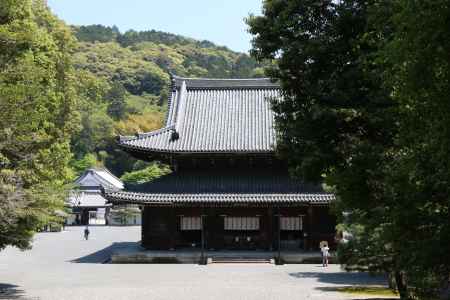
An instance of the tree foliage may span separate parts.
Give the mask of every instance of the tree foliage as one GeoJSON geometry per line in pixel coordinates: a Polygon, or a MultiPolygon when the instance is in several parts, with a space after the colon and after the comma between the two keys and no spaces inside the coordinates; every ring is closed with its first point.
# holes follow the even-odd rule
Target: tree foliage
{"type": "Polygon", "coordinates": [[[89,42],[110,42],[115,40],[121,34],[116,26],[111,27],[100,25],[90,25],[88,26],[83,26],[75,27],[75,34],[76,38],[80,41],[89,42]]]}
{"type": "Polygon", "coordinates": [[[143,169],[127,172],[120,178],[126,183],[131,184],[138,184],[148,182],[163,175],[167,174],[171,171],[168,167],[153,163],[143,169]]]}
{"type": "Polygon", "coordinates": [[[289,160],[292,173],[310,181],[324,181],[334,188],[338,198],[337,207],[348,216],[341,227],[352,232],[355,236],[349,243],[341,245],[340,257],[347,268],[391,272],[394,276],[402,298],[430,295],[447,286],[450,275],[448,258],[444,253],[449,251],[449,158],[449,58],[449,7],[447,1],[426,2],[401,0],[391,1],[378,0],[368,1],[351,0],[339,1],[303,1],[265,0],[263,16],[249,18],[250,32],[254,35],[252,55],[259,60],[273,61],[267,73],[282,84],[284,99],[273,104],[278,132],[278,153],[289,160]]]}
{"type": "Polygon", "coordinates": [[[34,232],[54,217],[55,208],[61,207],[64,193],[64,185],[72,175],[68,163],[70,156],[70,136],[76,129],[77,116],[74,110],[77,98],[73,67],[71,63],[71,52],[75,44],[69,28],[52,15],[43,1],[21,0],[5,0],[0,7],[0,109],[2,113],[0,124],[0,249],[8,245],[13,245],[23,249],[28,248],[34,232]]]}
{"type": "Polygon", "coordinates": [[[118,83],[114,83],[110,89],[105,95],[105,99],[109,102],[107,108],[107,112],[109,116],[116,120],[119,120],[124,118],[126,114],[126,101],[125,97],[126,95],[126,91],[122,85],[118,83]]]}

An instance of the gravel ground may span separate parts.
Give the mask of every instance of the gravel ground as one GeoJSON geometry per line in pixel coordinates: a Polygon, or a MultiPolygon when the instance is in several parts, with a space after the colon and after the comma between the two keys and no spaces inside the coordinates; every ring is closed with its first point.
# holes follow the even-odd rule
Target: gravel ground
{"type": "Polygon", "coordinates": [[[129,299],[138,300],[181,299],[185,300],[196,299],[247,299],[263,300],[268,299],[326,299],[352,299],[348,296],[335,292],[336,287],[363,284],[385,284],[385,280],[358,273],[344,273],[336,264],[326,268],[316,265],[289,265],[277,266],[262,264],[218,264],[205,266],[193,265],[145,265],[131,264],[125,265],[101,264],[108,259],[110,253],[114,248],[126,246],[126,242],[137,242],[140,238],[140,227],[90,227],[91,235],[88,241],[83,240],[82,233],[84,227],[69,227],[62,233],[41,233],[36,235],[32,250],[23,252],[14,248],[8,248],[0,253],[0,299],[54,300],[90,300],[129,299]]]}

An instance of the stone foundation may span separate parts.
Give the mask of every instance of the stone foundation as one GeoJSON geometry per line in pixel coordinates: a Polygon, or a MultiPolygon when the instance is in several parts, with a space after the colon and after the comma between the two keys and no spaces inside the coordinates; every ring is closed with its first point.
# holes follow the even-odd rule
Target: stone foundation
{"type": "MultiPolygon", "coordinates": [[[[136,246],[118,249],[111,254],[111,263],[120,264],[125,264],[146,263],[150,264],[161,263],[175,263],[198,264],[201,260],[201,251],[196,249],[176,250],[171,251],[147,250],[136,244],[136,246]]],[[[225,258],[252,259],[261,259],[276,260],[278,256],[278,252],[274,251],[204,251],[205,261],[215,257],[225,258]]],[[[281,254],[281,262],[289,264],[314,263],[320,264],[322,260],[320,252],[293,252],[283,251],[281,254]]],[[[333,258],[329,260],[332,262],[333,258]]]]}

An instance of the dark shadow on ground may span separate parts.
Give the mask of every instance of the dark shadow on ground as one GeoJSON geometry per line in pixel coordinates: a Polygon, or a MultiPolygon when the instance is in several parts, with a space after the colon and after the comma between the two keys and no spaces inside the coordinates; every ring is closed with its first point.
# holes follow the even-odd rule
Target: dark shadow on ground
{"type": "MultiPolygon", "coordinates": [[[[387,286],[387,278],[384,276],[374,276],[367,273],[361,272],[335,272],[331,273],[313,272],[298,272],[294,273],[289,273],[290,276],[300,279],[305,278],[317,278],[318,282],[332,284],[339,286],[325,287],[317,287],[316,289],[321,291],[328,292],[338,292],[340,288],[346,287],[365,286],[387,286]]],[[[369,299],[374,300],[380,300],[393,299],[374,296],[369,299]]],[[[352,295],[348,294],[351,299],[356,300],[361,299],[356,295],[352,295]]]]}
{"type": "Polygon", "coordinates": [[[15,300],[13,299],[22,300],[32,300],[32,298],[29,298],[25,297],[25,292],[16,285],[4,283],[0,283],[0,299],[4,300],[8,299],[9,300],[15,300]]]}
{"type": "Polygon", "coordinates": [[[99,264],[108,263],[111,257],[111,254],[116,250],[126,248],[132,248],[136,247],[139,243],[140,242],[115,242],[109,246],[88,255],[71,260],[70,262],[75,263],[90,263],[99,264]]]}
{"type": "Polygon", "coordinates": [[[301,279],[304,278],[317,278],[319,282],[325,283],[354,286],[355,285],[386,285],[387,281],[386,277],[382,276],[371,276],[370,274],[361,272],[335,272],[331,273],[313,272],[298,272],[294,273],[289,273],[290,276],[301,279]]]}

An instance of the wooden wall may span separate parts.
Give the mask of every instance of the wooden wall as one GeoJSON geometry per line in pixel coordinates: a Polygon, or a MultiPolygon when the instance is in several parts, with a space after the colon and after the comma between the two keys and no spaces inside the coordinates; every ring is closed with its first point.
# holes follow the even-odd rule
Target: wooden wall
{"type": "Polygon", "coordinates": [[[237,237],[251,237],[251,243],[246,246],[259,250],[278,250],[278,212],[283,216],[292,217],[303,215],[303,231],[296,235],[302,237],[301,245],[304,250],[313,250],[318,251],[319,241],[326,240],[334,248],[334,239],[336,219],[329,212],[328,206],[313,206],[283,207],[279,208],[273,207],[208,207],[204,208],[196,207],[153,207],[147,206],[143,208],[142,225],[142,246],[148,249],[163,249],[190,248],[194,242],[197,248],[201,246],[201,231],[179,231],[179,225],[180,216],[203,216],[205,248],[218,250],[226,248],[230,249],[230,238],[237,237]],[[251,217],[260,216],[260,230],[240,232],[236,231],[224,231],[224,215],[229,216],[251,217]]]}

